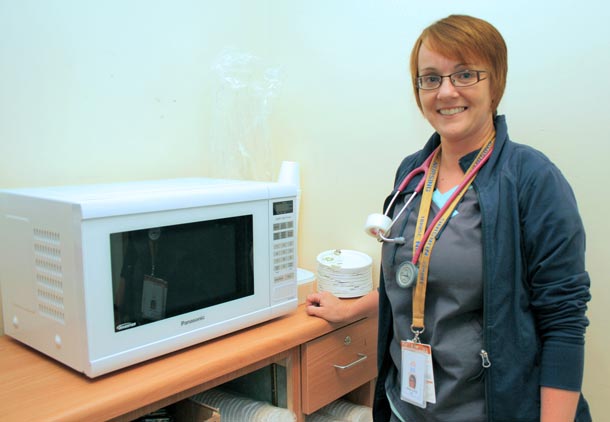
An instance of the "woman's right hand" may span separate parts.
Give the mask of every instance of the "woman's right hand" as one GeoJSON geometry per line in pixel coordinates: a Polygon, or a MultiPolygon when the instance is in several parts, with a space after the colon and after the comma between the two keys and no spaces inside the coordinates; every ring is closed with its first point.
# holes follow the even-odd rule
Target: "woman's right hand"
{"type": "Polygon", "coordinates": [[[377,313],[378,301],[378,293],[376,289],[366,295],[357,299],[344,300],[338,298],[330,292],[324,291],[308,295],[306,299],[306,312],[310,315],[322,318],[330,322],[343,322],[360,318],[377,313]]]}
{"type": "Polygon", "coordinates": [[[330,322],[343,322],[349,319],[349,303],[338,298],[331,293],[324,290],[323,292],[313,293],[307,296],[306,301],[306,309],[308,314],[314,316],[322,318],[330,322]]]}

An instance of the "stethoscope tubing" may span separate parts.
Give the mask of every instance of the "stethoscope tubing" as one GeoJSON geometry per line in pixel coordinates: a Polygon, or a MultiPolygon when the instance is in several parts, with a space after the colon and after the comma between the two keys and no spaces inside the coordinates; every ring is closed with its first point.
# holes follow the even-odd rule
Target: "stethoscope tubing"
{"type": "MultiPolygon", "coordinates": [[[[410,172],[403,180],[398,187],[397,190],[386,209],[384,215],[387,216],[398,196],[405,190],[407,186],[416,175],[423,173],[424,175],[415,188],[413,193],[406,203],[401,209],[397,215],[393,218],[391,223],[387,230],[389,232],[394,223],[403,213],[418,194],[422,191],[430,165],[434,157],[436,152],[441,147],[439,146],[431,153],[421,165],[410,172]]],[[[381,239],[386,242],[392,240],[380,235],[381,239]]]]}

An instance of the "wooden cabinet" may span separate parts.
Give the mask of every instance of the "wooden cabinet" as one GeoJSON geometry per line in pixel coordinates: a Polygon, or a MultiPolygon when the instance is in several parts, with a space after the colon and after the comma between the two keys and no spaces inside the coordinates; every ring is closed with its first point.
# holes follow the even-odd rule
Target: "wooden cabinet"
{"type": "Polygon", "coordinates": [[[377,329],[376,320],[364,319],[308,342],[301,346],[302,354],[301,360],[302,380],[302,411],[306,414],[310,414],[331,402],[369,383],[376,376],[376,363],[377,329]]]}
{"type": "Polygon", "coordinates": [[[270,365],[283,365],[286,373],[286,406],[297,414],[298,421],[304,421],[304,412],[310,413],[326,401],[317,397],[320,393],[340,397],[354,386],[362,384],[349,392],[356,402],[368,404],[376,364],[374,354],[376,340],[364,332],[376,331],[376,319],[367,319],[347,324],[334,324],[307,315],[302,305],[289,315],[94,379],[89,378],[5,336],[0,337],[0,414],[4,420],[33,421],[128,421],[248,374],[270,365]],[[359,357],[358,353],[368,354],[366,359],[344,370],[329,367],[321,362],[331,361],[340,366],[346,366],[359,357]],[[312,376],[318,371],[322,373],[335,371],[334,377],[318,379],[312,376]],[[324,351],[327,345],[336,351],[328,354],[324,351]],[[350,340],[355,346],[345,345],[348,335],[350,340]],[[334,387],[329,387],[331,378],[335,380],[334,387]],[[356,347],[366,345],[374,348],[356,347]]]}

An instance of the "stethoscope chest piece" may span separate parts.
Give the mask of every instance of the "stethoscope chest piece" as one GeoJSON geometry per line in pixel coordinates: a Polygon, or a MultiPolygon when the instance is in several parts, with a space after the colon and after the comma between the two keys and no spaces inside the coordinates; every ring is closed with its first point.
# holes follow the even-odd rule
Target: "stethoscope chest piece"
{"type": "Polygon", "coordinates": [[[396,281],[399,287],[407,289],[411,287],[415,282],[417,278],[418,274],[418,270],[417,266],[410,261],[406,261],[398,266],[396,273],[396,281]]]}

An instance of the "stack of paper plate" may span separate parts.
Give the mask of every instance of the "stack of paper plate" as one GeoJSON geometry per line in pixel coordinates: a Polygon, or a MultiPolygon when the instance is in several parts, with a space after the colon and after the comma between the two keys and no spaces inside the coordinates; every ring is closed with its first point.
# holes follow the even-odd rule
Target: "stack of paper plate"
{"type": "Polygon", "coordinates": [[[330,250],[320,253],[317,258],[318,266],[318,276],[317,278],[319,291],[328,291],[341,298],[350,298],[362,296],[368,293],[372,288],[372,258],[361,252],[350,250],[330,250]]]}
{"type": "Polygon", "coordinates": [[[242,422],[246,421],[259,422],[296,422],[296,415],[288,409],[276,407],[266,402],[262,402],[239,396],[223,391],[216,389],[212,389],[191,397],[190,400],[219,409],[220,414],[223,422],[242,422]]]}
{"type": "Polygon", "coordinates": [[[339,399],[323,407],[311,415],[306,416],[306,422],[373,422],[371,407],[355,404],[343,399],[339,399]]]}
{"type": "Polygon", "coordinates": [[[343,399],[339,399],[318,410],[319,413],[331,416],[341,420],[352,422],[372,422],[372,408],[365,406],[355,404],[343,399]]]}

